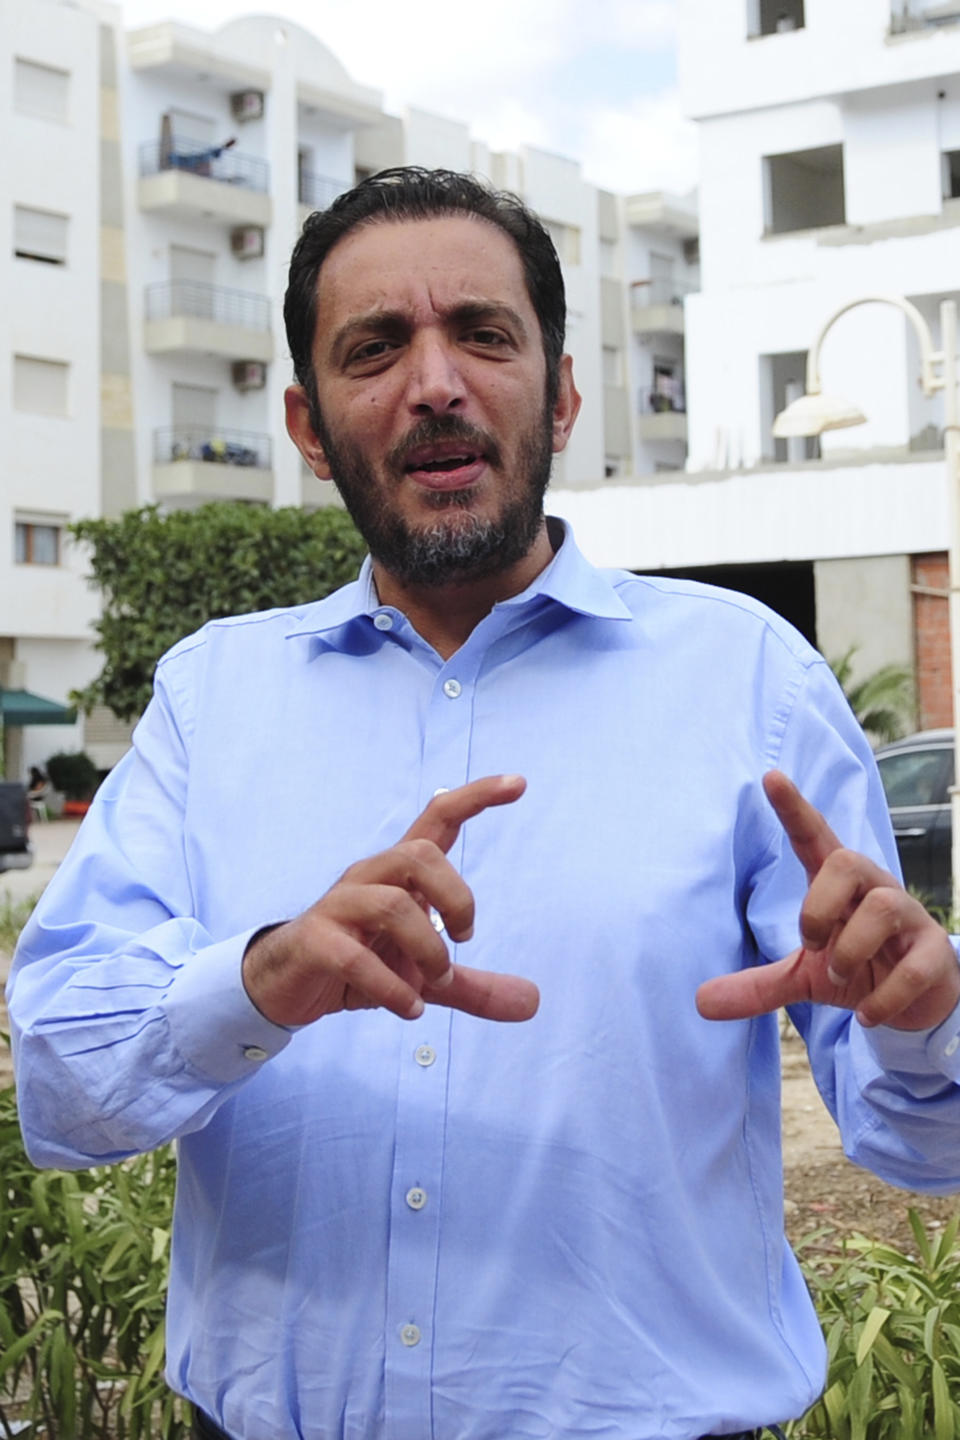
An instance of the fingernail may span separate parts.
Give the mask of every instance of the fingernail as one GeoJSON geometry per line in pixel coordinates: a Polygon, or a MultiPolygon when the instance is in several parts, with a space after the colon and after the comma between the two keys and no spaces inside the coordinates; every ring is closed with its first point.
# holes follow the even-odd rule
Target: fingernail
{"type": "Polygon", "coordinates": [[[828,965],[827,970],[828,977],[832,984],[839,987],[843,987],[847,983],[845,978],[837,973],[832,966],[828,965]]]}
{"type": "Polygon", "coordinates": [[[452,965],[445,972],[431,983],[431,988],[438,989],[442,989],[447,987],[453,982],[454,976],[454,969],[452,965]]]}
{"type": "Polygon", "coordinates": [[[410,1005],[407,1012],[407,1018],[411,1020],[415,1020],[421,1017],[424,1012],[425,1006],[424,1001],[418,996],[410,1005]]]}
{"type": "Polygon", "coordinates": [[[857,1010],[855,1013],[855,1017],[860,1025],[865,1028],[873,1028],[876,1022],[871,1019],[861,1010],[857,1010]]]}
{"type": "Polygon", "coordinates": [[[451,934],[449,937],[457,943],[464,943],[472,939],[474,934],[474,927],[472,924],[455,935],[451,934]]]}

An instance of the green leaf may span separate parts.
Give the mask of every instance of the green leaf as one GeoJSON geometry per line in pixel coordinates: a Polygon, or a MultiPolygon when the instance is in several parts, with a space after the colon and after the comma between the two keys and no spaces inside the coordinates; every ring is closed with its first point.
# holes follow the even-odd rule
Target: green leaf
{"type": "Polygon", "coordinates": [[[934,1361],[932,1368],[932,1385],[934,1420],[934,1440],[955,1440],[955,1413],[943,1368],[938,1361],[934,1361]]]}
{"type": "Polygon", "coordinates": [[[868,1316],[861,1333],[856,1352],[856,1362],[859,1367],[871,1349],[890,1313],[889,1309],[879,1306],[874,1306],[868,1316]]]}

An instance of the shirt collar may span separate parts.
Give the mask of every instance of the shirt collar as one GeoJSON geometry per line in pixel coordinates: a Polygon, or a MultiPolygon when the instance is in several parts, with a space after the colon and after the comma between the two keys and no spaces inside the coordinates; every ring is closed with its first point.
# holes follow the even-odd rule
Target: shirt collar
{"type": "MultiPolygon", "coordinates": [[[[578,548],[568,522],[550,517],[551,528],[560,527],[563,533],[562,541],[552,560],[524,591],[499,604],[496,608],[513,607],[518,608],[542,597],[553,600],[582,615],[600,619],[630,619],[632,614],[617,592],[614,572],[598,570],[587,561],[578,548]]],[[[327,634],[363,616],[370,616],[384,608],[379,601],[374,583],[371,558],[367,555],[357,579],[297,614],[287,633],[288,637],[327,634]]]]}

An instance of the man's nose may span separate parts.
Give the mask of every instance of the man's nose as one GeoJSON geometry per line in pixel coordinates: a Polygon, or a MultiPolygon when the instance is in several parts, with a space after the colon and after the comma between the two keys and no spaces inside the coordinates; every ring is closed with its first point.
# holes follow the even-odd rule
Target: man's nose
{"type": "Polygon", "coordinates": [[[418,337],[411,349],[411,366],[408,390],[409,408],[420,415],[441,413],[461,408],[466,398],[466,390],[455,349],[445,337],[432,334],[418,337]]]}

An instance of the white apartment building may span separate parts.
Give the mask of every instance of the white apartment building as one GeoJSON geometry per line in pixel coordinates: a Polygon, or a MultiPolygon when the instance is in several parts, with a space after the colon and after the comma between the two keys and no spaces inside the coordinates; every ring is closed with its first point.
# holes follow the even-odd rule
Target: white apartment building
{"type": "Polygon", "coordinates": [[[821,442],[773,440],[773,416],[803,388],[806,353],[822,323],[845,302],[877,292],[908,296],[927,318],[939,346],[938,303],[960,293],[960,3],[956,0],[681,0],[681,84],[686,111],[699,123],[701,291],[687,298],[688,474],[562,500],[594,557],[633,568],[690,571],[749,589],[783,608],[832,656],[857,643],[864,670],[890,660],[918,662],[923,722],[949,720],[934,692],[946,669],[943,647],[931,658],[932,631],[943,621],[948,509],[942,438],[943,400],[923,398],[915,335],[894,307],[857,307],[831,328],[822,351],[823,386],[858,404],[869,424],[823,435],[821,442]]]}
{"type": "MultiPolygon", "coordinates": [[[[84,560],[64,529],[71,521],[151,502],[177,508],[225,498],[272,505],[321,506],[335,494],[307,470],[284,433],[282,393],[292,376],[281,316],[288,258],[305,217],[368,172],[405,162],[472,170],[520,193],[545,219],[563,261],[569,301],[569,344],[585,406],[571,445],[558,462],[555,484],[564,494],[627,481],[636,469],[679,471],[686,456],[683,372],[683,297],[697,281],[696,214],[689,200],[652,194],[626,200],[590,186],[574,161],[533,149],[499,155],[471,137],[466,126],[419,110],[389,117],[377,92],[355,82],[320,40],[285,19],[251,14],[211,33],[173,22],[124,32],[120,7],[105,0],[0,0],[0,64],[13,83],[0,91],[9,166],[0,176],[0,221],[8,246],[0,325],[0,482],[0,549],[0,689],[24,689],[62,703],[100,667],[91,645],[97,598],[84,580],[84,560]]],[[[57,749],[86,748],[103,769],[116,762],[128,743],[128,729],[101,711],[72,725],[7,730],[7,772],[19,775],[57,749]]]]}

